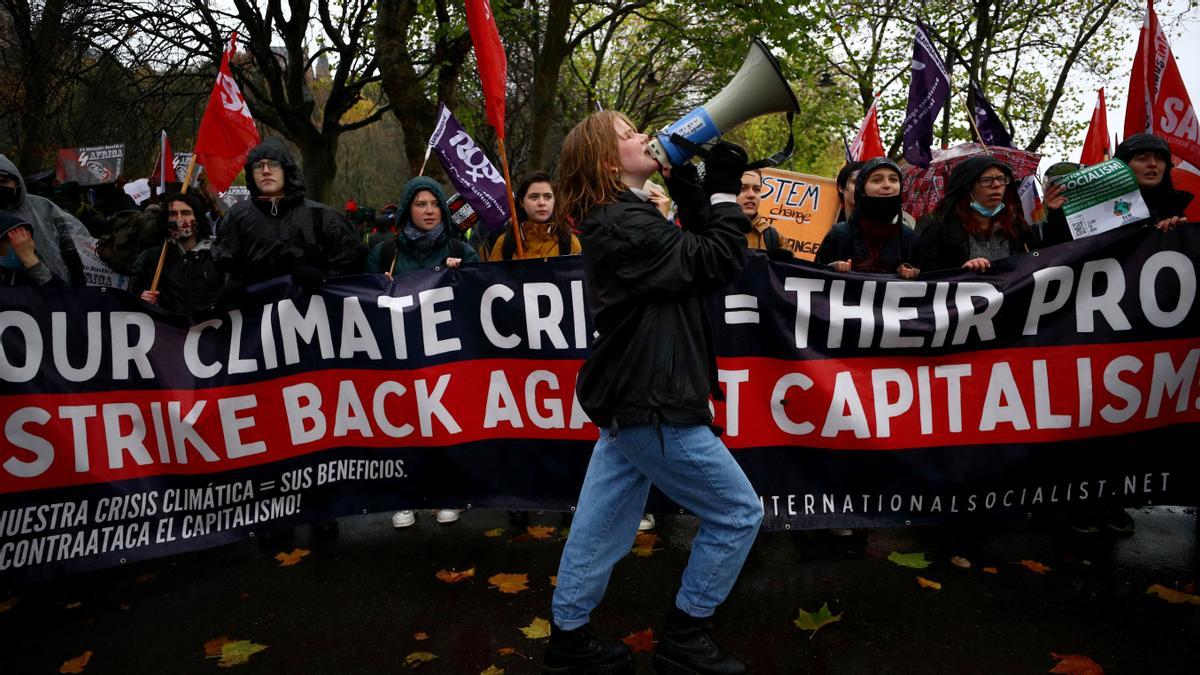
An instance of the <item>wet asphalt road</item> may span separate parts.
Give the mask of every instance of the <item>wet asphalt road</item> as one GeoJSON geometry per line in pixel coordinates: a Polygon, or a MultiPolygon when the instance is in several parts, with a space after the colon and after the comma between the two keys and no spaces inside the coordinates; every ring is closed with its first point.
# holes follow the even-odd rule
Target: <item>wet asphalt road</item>
{"type": "MultiPolygon", "coordinates": [[[[291,540],[256,541],[0,591],[1,673],[53,673],[86,651],[92,652],[84,673],[480,673],[493,666],[509,674],[535,673],[544,640],[527,638],[519,629],[549,615],[551,583],[563,544],[559,514],[534,515],[532,524],[558,528],[547,540],[520,535],[503,512],[471,511],[454,525],[438,525],[427,511],[409,530],[392,530],[387,513],[342,519],[337,539],[323,541],[301,527],[291,540]],[[265,646],[242,664],[225,668],[205,651],[217,637],[265,646]],[[486,579],[499,573],[528,574],[528,590],[505,595],[486,579]],[[436,572],[475,567],[475,578],[451,585],[436,579],[436,572]],[[282,566],[273,556],[299,548],[311,551],[292,566],[282,566]],[[437,656],[429,661],[405,658],[421,653],[437,656]]],[[[869,530],[838,538],[826,532],[762,533],[733,594],[716,617],[721,644],[749,659],[755,673],[1045,673],[1056,665],[1054,654],[1088,656],[1108,673],[1196,673],[1200,664],[1200,604],[1169,603],[1146,590],[1153,585],[1195,593],[1200,581],[1195,509],[1162,507],[1133,511],[1138,530],[1131,536],[1077,534],[1054,522],[869,530]],[[842,618],[812,634],[793,624],[801,609],[816,612],[823,603],[842,618]],[[924,552],[931,565],[918,571],[889,562],[892,553],[924,552]],[[919,586],[917,576],[942,584],[940,591],[919,586]],[[1051,569],[1037,574],[1019,561],[1037,562],[1051,569]],[[955,555],[971,562],[968,569],[950,563],[955,555]]],[[[662,517],[651,556],[629,556],[617,566],[605,602],[592,618],[598,629],[615,639],[657,626],[674,594],[696,524],[692,518],[662,517]]],[[[639,654],[639,672],[651,673],[649,654],[639,654]]]]}

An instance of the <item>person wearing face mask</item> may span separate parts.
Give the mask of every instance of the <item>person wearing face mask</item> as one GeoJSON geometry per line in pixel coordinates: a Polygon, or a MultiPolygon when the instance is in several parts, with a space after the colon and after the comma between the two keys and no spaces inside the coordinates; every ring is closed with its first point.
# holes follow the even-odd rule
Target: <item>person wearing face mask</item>
{"type": "Polygon", "coordinates": [[[1031,230],[1024,220],[1016,192],[1011,168],[1001,161],[989,155],[976,155],[955,166],[948,179],[946,195],[936,208],[917,223],[917,265],[924,270],[964,269],[976,272],[986,272],[995,261],[1032,250],[1036,245],[1031,230]]]}
{"type": "Polygon", "coordinates": [[[148,247],[139,255],[131,281],[131,290],[145,302],[158,306],[168,312],[184,315],[191,315],[213,306],[224,284],[224,276],[217,266],[213,253],[213,242],[202,199],[190,193],[165,194],[160,198],[161,210],[158,217],[160,229],[167,239],[165,256],[157,290],[150,290],[163,248],[159,245],[148,247]]]}
{"type": "Polygon", "coordinates": [[[889,158],[879,157],[867,161],[856,174],[851,213],[847,221],[834,225],[824,238],[815,257],[815,263],[828,266],[839,272],[861,272],[887,274],[895,274],[904,279],[915,279],[920,271],[915,265],[916,237],[902,221],[903,179],[899,166],[889,158]]]}
{"type": "MultiPolygon", "coordinates": [[[[528,176],[519,184],[515,197],[523,250],[523,259],[539,259],[557,256],[579,254],[581,250],[579,241],[567,223],[555,217],[555,201],[554,188],[549,175],[544,172],[537,172],[528,176]]],[[[493,246],[487,260],[493,261],[514,259],[517,252],[516,239],[512,236],[511,227],[506,227],[493,246]]]]}
{"type": "Polygon", "coordinates": [[[89,237],[83,225],[73,216],[64,211],[48,199],[28,193],[23,177],[14,163],[0,153],[0,212],[17,218],[27,224],[37,256],[42,264],[46,266],[54,277],[72,285],[83,286],[86,281],[81,260],[76,250],[75,239],[89,237]]]}
{"type": "Polygon", "coordinates": [[[9,213],[0,212],[0,287],[23,286],[46,286],[63,285],[65,281],[55,276],[39,257],[33,240],[31,224],[9,213]]]}

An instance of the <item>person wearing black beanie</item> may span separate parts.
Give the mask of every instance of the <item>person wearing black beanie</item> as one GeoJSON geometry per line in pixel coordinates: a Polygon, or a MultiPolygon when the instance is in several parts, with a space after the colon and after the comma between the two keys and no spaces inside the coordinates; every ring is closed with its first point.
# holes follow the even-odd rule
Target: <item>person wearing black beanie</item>
{"type": "Polygon", "coordinates": [[[965,160],[952,169],[946,187],[946,195],[933,212],[923,217],[917,224],[917,232],[920,239],[916,260],[919,267],[926,270],[961,269],[983,272],[990,268],[992,262],[1030,250],[1035,246],[1031,230],[1024,220],[1014,185],[1014,176],[1010,166],[990,155],[976,155],[965,160]]]}
{"type": "Polygon", "coordinates": [[[1171,179],[1172,164],[1170,147],[1165,140],[1152,134],[1136,134],[1125,139],[1116,149],[1115,157],[1128,165],[1133,172],[1151,217],[1145,222],[1165,231],[1185,222],[1184,212],[1194,197],[1191,193],[1175,189],[1171,179]]]}
{"type": "Polygon", "coordinates": [[[815,263],[828,266],[839,272],[858,272],[895,274],[904,279],[915,279],[920,270],[912,264],[915,258],[917,240],[915,234],[903,224],[902,215],[903,191],[903,178],[899,165],[885,157],[879,157],[866,161],[856,175],[854,187],[853,208],[846,222],[834,225],[824,238],[816,254],[815,263]]]}

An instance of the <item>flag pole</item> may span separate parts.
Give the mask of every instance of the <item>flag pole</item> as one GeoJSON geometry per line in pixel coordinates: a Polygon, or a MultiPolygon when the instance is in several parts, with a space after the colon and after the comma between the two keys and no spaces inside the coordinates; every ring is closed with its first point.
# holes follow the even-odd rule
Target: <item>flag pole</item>
{"type": "Polygon", "coordinates": [[[497,139],[499,147],[500,157],[501,162],[506,185],[506,190],[508,197],[512,222],[512,231],[515,238],[518,259],[524,257],[523,242],[520,234],[514,197],[512,190],[512,186],[504,141],[502,135],[498,135],[497,139]]]}
{"type": "Polygon", "coordinates": [[[983,148],[985,154],[992,155],[992,153],[989,147],[983,138],[975,120],[974,111],[972,110],[966,97],[964,97],[964,105],[968,113],[968,120],[970,125],[974,132],[976,137],[983,148]]]}
{"type": "Polygon", "coordinates": [[[423,176],[426,165],[431,153],[432,146],[428,145],[427,146],[424,157],[417,176],[423,176]]]}
{"type": "MultiPolygon", "coordinates": [[[[157,265],[150,289],[150,292],[156,292],[159,284],[165,261],[169,239],[164,239],[157,265]]],[[[186,173],[184,182],[182,186],[181,193],[186,193],[191,181],[196,165],[198,155],[193,151],[186,173]]]]}

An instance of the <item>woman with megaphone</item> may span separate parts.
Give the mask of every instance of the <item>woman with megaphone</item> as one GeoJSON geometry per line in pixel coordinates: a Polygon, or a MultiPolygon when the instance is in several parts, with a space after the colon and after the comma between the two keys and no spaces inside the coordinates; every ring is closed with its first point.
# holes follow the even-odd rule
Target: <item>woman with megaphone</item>
{"type": "Polygon", "coordinates": [[[746,665],[723,652],[710,637],[708,620],[733,586],[764,516],[755,490],[712,426],[708,398],[724,399],[717,382],[716,353],[704,300],[740,274],[750,225],[735,200],[748,159],[742,148],[721,141],[708,151],[703,183],[692,164],[677,162],[672,170],[662,170],[670,193],[678,205],[682,229],[664,218],[641,188],[661,164],[649,153],[650,137],[637,131],[623,114],[603,110],[584,119],[565,138],[559,164],[559,197],[563,214],[581,230],[583,262],[596,337],[576,383],[579,402],[600,431],[582,487],[571,532],[560,562],[553,602],[553,628],[544,656],[545,673],[633,673],[633,659],[624,644],[601,640],[590,627],[590,615],[603,596],[613,568],[633,544],[651,484],[701,519],[689,562],[654,655],[654,667],[665,673],[743,673],[746,665]]]}

